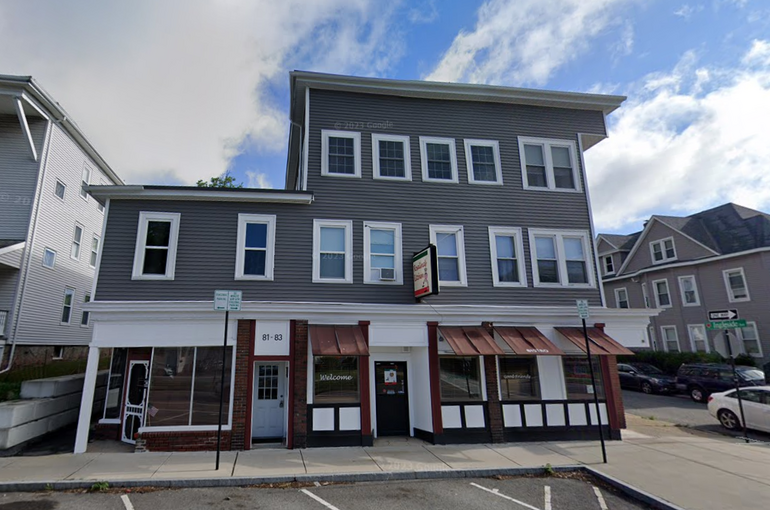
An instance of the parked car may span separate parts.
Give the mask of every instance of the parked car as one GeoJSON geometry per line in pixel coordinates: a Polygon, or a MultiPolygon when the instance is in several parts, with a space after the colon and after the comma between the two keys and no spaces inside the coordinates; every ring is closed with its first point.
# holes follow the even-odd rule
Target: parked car
{"type": "MultiPolygon", "coordinates": [[[[739,390],[742,401],[747,428],[766,432],[770,432],[770,386],[760,386],[752,388],[743,388],[739,390]]],[[[717,418],[724,427],[730,430],[742,429],[737,391],[733,390],[712,394],[708,399],[708,409],[711,415],[717,418]]]]}
{"type": "Polygon", "coordinates": [[[619,363],[618,370],[621,388],[625,388],[639,390],[647,394],[658,393],[677,393],[676,378],[665,374],[655,366],[645,363],[619,363]]]}
{"type": "MultiPolygon", "coordinates": [[[[734,387],[732,368],[727,364],[704,363],[700,364],[682,364],[678,370],[676,381],[678,389],[687,393],[695,402],[706,402],[709,395],[713,393],[726,391],[734,387]]],[[[745,366],[736,366],[737,373],[740,387],[765,385],[764,373],[755,367],[745,366]]]]}

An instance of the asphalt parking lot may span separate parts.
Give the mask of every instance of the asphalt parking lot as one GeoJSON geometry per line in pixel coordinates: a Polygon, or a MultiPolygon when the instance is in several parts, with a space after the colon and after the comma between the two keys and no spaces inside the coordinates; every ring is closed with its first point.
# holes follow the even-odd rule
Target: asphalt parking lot
{"type": "Polygon", "coordinates": [[[615,491],[584,478],[540,477],[528,478],[489,479],[420,480],[277,488],[223,488],[160,490],[151,492],[69,493],[54,492],[40,493],[8,493],[0,495],[0,510],[99,510],[220,509],[224,510],[239,509],[354,510],[475,510],[521,509],[538,510],[625,510],[651,508],[629,500],[615,491]]]}

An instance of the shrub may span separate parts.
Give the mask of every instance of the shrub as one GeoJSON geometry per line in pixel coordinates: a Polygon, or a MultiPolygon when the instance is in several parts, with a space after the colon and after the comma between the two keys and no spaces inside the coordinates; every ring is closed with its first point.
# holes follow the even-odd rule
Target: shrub
{"type": "Polygon", "coordinates": [[[755,358],[748,354],[743,353],[735,357],[735,364],[740,365],[756,367],[757,366],[755,358]]]}
{"type": "Polygon", "coordinates": [[[684,363],[723,363],[725,360],[717,353],[670,352],[656,351],[641,351],[632,356],[619,356],[618,361],[622,363],[647,363],[660,369],[665,373],[671,375],[676,375],[679,367],[684,363]]]}

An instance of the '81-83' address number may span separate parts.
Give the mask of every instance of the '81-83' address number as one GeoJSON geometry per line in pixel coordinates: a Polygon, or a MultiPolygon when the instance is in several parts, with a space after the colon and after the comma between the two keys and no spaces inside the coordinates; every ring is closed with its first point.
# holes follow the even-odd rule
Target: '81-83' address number
{"type": "Polygon", "coordinates": [[[283,341],[283,334],[263,334],[262,337],[262,341],[265,342],[274,341],[279,342],[283,341]]]}

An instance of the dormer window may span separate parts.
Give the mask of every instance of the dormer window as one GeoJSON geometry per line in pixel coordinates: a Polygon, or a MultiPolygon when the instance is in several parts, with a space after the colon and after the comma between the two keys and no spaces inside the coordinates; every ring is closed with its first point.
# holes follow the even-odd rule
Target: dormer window
{"type": "Polygon", "coordinates": [[[357,132],[326,130],[322,130],[322,165],[321,172],[323,176],[331,176],[361,178],[361,135],[357,132]]]}
{"type": "Polygon", "coordinates": [[[608,255],[608,256],[603,257],[604,270],[604,274],[606,275],[610,275],[615,273],[614,263],[612,255],[608,255]]]}
{"type": "Polygon", "coordinates": [[[651,251],[653,264],[658,264],[667,262],[672,260],[676,260],[677,256],[676,255],[673,237],[668,238],[656,241],[650,243],[650,247],[651,251]]]}

